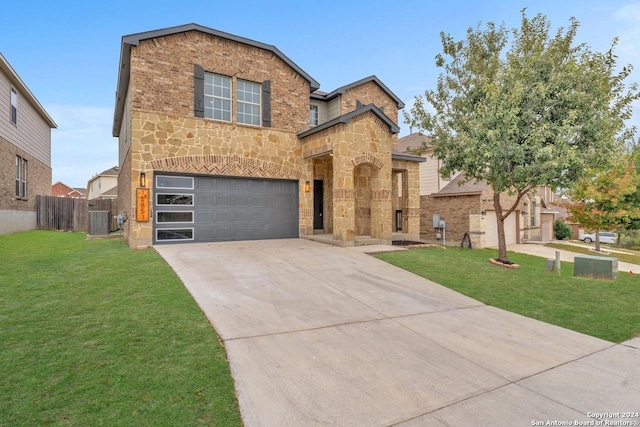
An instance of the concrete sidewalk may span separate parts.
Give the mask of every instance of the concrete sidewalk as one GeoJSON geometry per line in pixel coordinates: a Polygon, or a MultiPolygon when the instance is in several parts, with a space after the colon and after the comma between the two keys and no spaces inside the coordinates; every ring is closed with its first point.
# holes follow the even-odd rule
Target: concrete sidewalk
{"type": "MultiPolygon", "coordinates": [[[[555,259],[555,252],[560,250],[560,255],[561,261],[574,263],[575,256],[584,255],[579,253],[566,250],[562,250],[544,246],[541,244],[513,244],[506,247],[510,251],[532,255],[551,259],[555,259]]],[[[618,261],[618,271],[627,273],[631,272],[634,274],[640,274],[640,265],[632,264],[624,262],[618,261]]],[[[608,255],[599,255],[594,252],[593,256],[606,256],[615,258],[615,253],[608,255]]]]}
{"type": "Polygon", "coordinates": [[[347,426],[531,426],[534,421],[593,420],[591,412],[639,411],[640,405],[640,349],[637,341],[617,345],[481,304],[472,299],[355,250],[336,247],[300,239],[287,240],[155,246],[157,250],[179,275],[223,340],[235,382],[242,417],[246,426],[301,426],[324,425],[347,426]]]}

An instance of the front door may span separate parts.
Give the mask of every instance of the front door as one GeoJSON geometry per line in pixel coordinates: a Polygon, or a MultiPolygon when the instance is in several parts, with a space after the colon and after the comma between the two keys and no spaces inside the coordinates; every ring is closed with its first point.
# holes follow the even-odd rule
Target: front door
{"type": "Polygon", "coordinates": [[[314,196],[314,220],[313,225],[314,229],[324,229],[323,220],[323,180],[314,180],[314,190],[313,188],[314,196]]]}

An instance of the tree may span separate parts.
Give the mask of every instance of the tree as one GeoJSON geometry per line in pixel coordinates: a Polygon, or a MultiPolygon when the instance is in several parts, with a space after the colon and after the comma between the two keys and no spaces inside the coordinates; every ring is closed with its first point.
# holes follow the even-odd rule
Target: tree
{"type": "Polygon", "coordinates": [[[557,240],[563,240],[572,236],[572,231],[570,226],[560,219],[556,219],[554,223],[554,233],[557,240]]]}
{"type": "Polygon", "coordinates": [[[436,56],[436,66],[443,68],[435,90],[426,90],[423,97],[417,96],[409,114],[404,114],[407,122],[429,135],[434,145],[434,155],[442,160],[442,173],[465,172],[468,180],[484,181],[494,189],[493,205],[496,211],[499,246],[499,261],[508,263],[503,222],[516,208],[524,195],[542,185],[549,185],[553,188],[566,188],[584,175],[587,166],[604,167],[621,142],[631,138],[636,129],[625,129],[624,121],[632,115],[631,103],[638,98],[637,85],[624,85],[632,66],[616,71],[615,39],[606,53],[593,52],[584,44],[574,44],[579,23],[573,17],[566,31],[561,28],[551,38],[549,21],[540,13],[530,20],[523,9],[520,29],[508,30],[489,22],[484,30],[479,27],[467,29],[467,40],[455,41],[450,34],[441,33],[443,52],[436,56]],[[501,207],[500,196],[503,192],[516,196],[512,206],[501,207]]]}
{"type": "MultiPolygon", "coordinates": [[[[601,228],[619,232],[625,230],[636,228],[640,220],[640,172],[637,167],[637,160],[633,154],[621,154],[615,162],[608,168],[600,170],[589,170],[590,174],[586,177],[576,182],[570,193],[573,203],[566,206],[571,215],[572,220],[598,233],[601,228]]],[[[596,234],[596,251],[600,250],[599,234],[596,234]]]]}

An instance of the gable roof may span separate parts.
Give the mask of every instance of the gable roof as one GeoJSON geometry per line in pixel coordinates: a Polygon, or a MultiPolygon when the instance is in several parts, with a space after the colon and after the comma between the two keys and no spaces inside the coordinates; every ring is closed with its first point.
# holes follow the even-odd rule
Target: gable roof
{"type": "Polygon", "coordinates": [[[454,178],[454,179],[438,192],[431,196],[450,196],[473,195],[479,195],[489,186],[485,181],[477,181],[473,179],[466,181],[466,176],[463,172],[454,178]]]}
{"type": "Polygon", "coordinates": [[[425,142],[430,148],[430,137],[426,136],[419,133],[413,133],[400,138],[399,137],[397,146],[399,152],[409,153],[409,150],[418,148],[425,142]]]}
{"type": "Polygon", "coordinates": [[[284,62],[294,70],[302,77],[309,82],[311,93],[320,87],[320,84],[278,49],[274,46],[224,32],[193,23],[183,25],[127,35],[122,37],[122,41],[116,93],[116,105],[112,132],[113,136],[118,136],[124,108],[124,101],[130,78],[129,72],[131,47],[139,45],[140,41],[181,33],[192,31],[197,31],[250,46],[269,51],[284,62]]]}
{"type": "Polygon", "coordinates": [[[391,133],[396,134],[400,131],[399,127],[377,107],[373,104],[368,104],[357,109],[349,113],[340,116],[334,119],[312,128],[298,133],[297,136],[301,139],[341,123],[346,124],[350,123],[351,119],[359,115],[370,111],[380,119],[388,126],[391,133]]]}
{"type": "Polygon", "coordinates": [[[106,176],[118,176],[119,174],[119,167],[117,166],[115,166],[111,168],[104,171],[97,175],[106,176]]]}
{"type": "Polygon", "coordinates": [[[0,52],[0,69],[8,78],[12,85],[16,87],[22,97],[24,97],[33,107],[36,111],[48,125],[51,128],[57,128],[57,125],[36,98],[9,63],[4,56],[0,52]]]}
{"type": "Polygon", "coordinates": [[[395,101],[399,109],[404,108],[405,104],[379,79],[374,75],[362,79],[338,88],[327,94],[320,91],[316,91],[311,94],[311,98],[326,101],[328,101],[338,96],[343,94],[350,89],[364,84],[370,82],[374,82],[391,98],[395,101]]]}

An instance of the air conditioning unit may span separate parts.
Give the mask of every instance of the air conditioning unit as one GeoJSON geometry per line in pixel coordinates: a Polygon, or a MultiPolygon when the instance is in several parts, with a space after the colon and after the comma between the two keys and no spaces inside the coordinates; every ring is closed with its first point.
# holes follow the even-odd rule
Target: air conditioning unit
{"type": "Polygon", "coordinates": [[[110,234],[110,211],[89,211],[89,235],[106,235],[110,234]]]}

